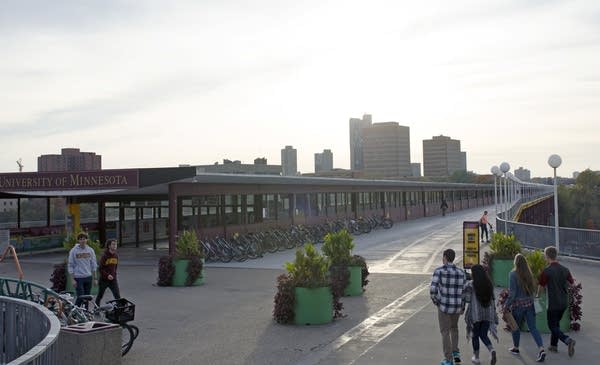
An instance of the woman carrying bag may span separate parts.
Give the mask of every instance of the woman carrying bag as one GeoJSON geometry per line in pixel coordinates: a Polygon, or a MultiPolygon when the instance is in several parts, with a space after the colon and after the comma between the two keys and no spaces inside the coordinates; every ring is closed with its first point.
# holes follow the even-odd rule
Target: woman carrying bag
{"type": "MultiPolygon", "coordinates": [[[[542,339],[536,325],[534,302],[534,298],[536,287],[532,272],[525,258],[522,254],[516,254],[514,261],[514,267],[509,276],[509,293],[505,305],[512,313],[517,325],[521,323],[523,319],[525,319],[530,332],[539,349],[536,362],[544,362],[546,354],[544,348],[542,339]]],[[[520,339],[520,330],[517,326],[516,330],[512,331],[513,347],[508,350],[513,354],[518,356],[520,353],[519,347],[520,339]]]]}

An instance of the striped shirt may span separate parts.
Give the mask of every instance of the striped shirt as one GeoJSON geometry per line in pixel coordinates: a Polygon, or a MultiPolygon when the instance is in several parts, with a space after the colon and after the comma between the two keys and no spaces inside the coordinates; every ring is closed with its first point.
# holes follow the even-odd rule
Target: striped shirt
{"type": "Polygon", "coordinates": [[[434,271],[430,287],[430,296],[434,304],[444,313],[451,314],[461,313],[464,308],[464,303],[462,299],[463,295],[462,294],[465,281],[465,276],[464,271],[458,268],[452,263],[447,263],[434,271]]]}

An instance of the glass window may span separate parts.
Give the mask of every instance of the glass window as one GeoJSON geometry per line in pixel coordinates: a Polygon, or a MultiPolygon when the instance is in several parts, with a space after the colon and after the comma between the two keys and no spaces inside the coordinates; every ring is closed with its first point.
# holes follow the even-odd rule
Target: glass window
{"type": "Polygon", "coordinates": [[[47,208],[47,198],[21,198],[21,227],[31,227],[46,226],[47,222],[46,218],[47,208]]]}

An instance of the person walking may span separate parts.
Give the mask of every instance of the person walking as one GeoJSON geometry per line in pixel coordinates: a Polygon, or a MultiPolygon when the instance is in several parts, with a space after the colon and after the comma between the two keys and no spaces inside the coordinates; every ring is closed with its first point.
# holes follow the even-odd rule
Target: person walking
{"type": "Polygon", "coordinates": [[[468,304],[465,315],[467,338],[471,338],[472,342],[473,354],[472,360],[473,364],[480,364],[480,339],[490,352],[491,365],[495,365],[497,360],[496,352],[488,336],[488,331],[498,341],[497,332],[498,317],[496,311],[493,284],[486,271],[482,265],[476,264],[471,267],[471,273],[472,279],[466,282],[464,292],[464,301],[468,304]]]}
{"type": "Polygon", "coordinates": [[[448,205],[445,199],[443,197],[441,203],[440,208],[442,212],[442,215],[445,216],[446,212],[447,208],[448,210],[448,205]]]}
{"type": "Polygon", "coordinates": [[[455,266],[453,262],[455,258],[455,251],[451,249],[446,249],[443,253],[443,266],[439,267],[434,271],[430,287],[430,296],[434,304],[438,309],[438,319],[442,340],[444,358],[441,362],[441,365],[450,365],[460,363],[461,359],[458,344],[459,335],[458,330],[458,321],[460,316],[464,311],[465,307],[463,299],[463,290],[465,283],[465,274],[463,270],[455,266]]]}
{"type": "Polygon", "coordinates": [[[551,335],[549,351],[554,352],[558,352],[558,339],[568,346],[568,354],[571,358],[574,354],[576,341],[563,333],[560,328],[560,322],[568,306],[568,283],[574,284],[574,280],[569,270],[558,262],[557,257],[558,252],[554,246],[545,247],[544,254],[548,265],[541,273],[539,278],[538,297],[543,288],[547,288],[548,307],[547,310],[547,320],[551,335]]]}
{"type": "Polygon", "coordinates": [[[88,295],[90,294],[93,282],[96,282],[96,274],[97,264],[95,252],[91,247],[87,245],[88,237],[86,233],[82,232],[77,235],[78,243],[70,250],[68,258],[68,271],[73,279],[73,286],[76,290],[77,299],[74,305],[79,306],[82,304],[81,295],[88,295]]]}
{"type": "Polygon", "coordinates": [[[489,243],[488,226],[489,222],[488,217],[488,211],[484,211],[483,215],[482,216],[479,221],[480,226],[481,230],[481,242],[486,242],[489,243]],[[484,232],[485,234],[486,240],[484,241],[483,236],[484,238],[484,232]]]}
{"type": "Polygon", "coordinates": [[[117,243],[116,239],[109,239],[107,242],[106,249],[100,260],[99,267],[100,277],[98,287],[98,293],[95,301],[97,306],[99,306],[106,289],[109,288],[113,295],[114,299],[120,299],[120,292],[117,279],[117,268],[118,264],[117,243]]]}
{"type": "MultiPolygon", "coordinates": [[[[518,326],[524,318],[525,319],[530,332],[534,340],[538,347],[538,352],[536,362],[544,362],[546,355],[544,348],[542,339],[536,325],[535,312],[533,300],[536,288],[532,272],[525,258],[522,254],[516,254],[514,261],[514,267],[509,276],[509,292],[506,300],[505,305],[511,312],[518,326]]],[[[512,332],[513,347],[508,350],[514,355],[520,355],[519,345],[520,343],[520,329],[518,328],[512,332]]]]}

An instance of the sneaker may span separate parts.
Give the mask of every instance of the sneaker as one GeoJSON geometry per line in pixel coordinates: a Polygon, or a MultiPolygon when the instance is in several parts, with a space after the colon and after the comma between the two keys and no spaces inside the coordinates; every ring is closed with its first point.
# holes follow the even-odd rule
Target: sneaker
{"type": "Polygon", "coordinates": [[[549,346],[548,349],[550,352],[557,353],[558,351],[557,346],[549,346]]]}
{"type": "Polygon", "coordinates": [[[479,359],[479,358],[474,355],[473,355],[471,359],[472,363],[476,365],[479,365],[481,363],[479,359]]]}
{"type": "Polygon", "coordinates": [[[509,352],[514,355],[519,355],[520,353],[519,349],[514,347],[513,347],[509,349],[509,352]]]}
{"type": "Polygon", "coordinates": [[[576,342],[575,340],[571,338],[569,341],[568,346],[568,353],[569,357],[572,357],[574,355],[575,351],[575,346],[576,342]]]}
{"type": "Polygon", "coordinates": [[[546,354],[544,350],[540,350],[536,359],[536,362],[544,362],[545,360],[546,354]]]}
{"type": "Polygon", "coordinates": [[[454,365],[454,364],[451,360],[445,359],[443,359],[440,364],[441,365],[454,365]]]}
{"type": "Polygon", "coordinates": [[[490,360],[491,365],[495,365],[497,360],[496,356],[496,352],[497,351],[493,350],[491,352],[491,362],[490,360]]]}
{"type": "Polygon", "coordinates": [[[459,364],[461,363],[460,352],[456,351],[455,351],[452,353],[454,361],[455,364],[459,364]]]}

